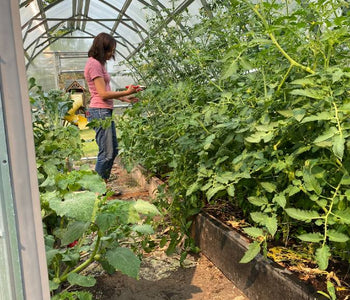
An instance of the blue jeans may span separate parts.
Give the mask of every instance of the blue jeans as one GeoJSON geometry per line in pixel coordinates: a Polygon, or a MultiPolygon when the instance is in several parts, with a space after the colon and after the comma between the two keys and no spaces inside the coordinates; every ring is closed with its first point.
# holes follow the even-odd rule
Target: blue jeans
{"type": "MultiPolygon", "coordinates": [[[[96,134],[95,139],[99,148],[99,150],[96,163],[95,170],[104,180],[107,180],[110,176],[111,171],[115,158],[118,154],[118,145],[115,124],[112,120],[111,126],[105,129],[101,127],[95,127],[94,129],[96,134]]],[[[94,120],[103,120],[109,117],[112,117],[113,111],[112,109],[98,108],[89,108],[87,116],[88,116],[88,121],[90,122],[94,120]]]]}

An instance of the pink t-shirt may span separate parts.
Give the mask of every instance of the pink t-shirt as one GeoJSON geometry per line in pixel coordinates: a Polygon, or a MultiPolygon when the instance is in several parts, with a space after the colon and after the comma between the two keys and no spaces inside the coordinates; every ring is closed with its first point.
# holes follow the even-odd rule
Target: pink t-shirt
{"type": "Polygon", "coordinates": [[[106,108],[113,109],[113,99],[109,99],[103,100],[99,95],[97,91],[93,80],[98,77],[104,78],[106,91],[111,91],[110,84],[110,76],[107,72],[105,67],[99,61],[92,57],[89,57],[85,66],[84,73],[85,79],[86,79],[91,96],[89,107],[96,108],[106,108]]]}

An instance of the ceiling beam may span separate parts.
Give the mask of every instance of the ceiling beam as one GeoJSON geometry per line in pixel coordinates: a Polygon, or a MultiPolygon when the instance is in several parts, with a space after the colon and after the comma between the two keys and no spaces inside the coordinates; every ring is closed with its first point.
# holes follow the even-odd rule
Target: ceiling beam
{"type": "Polygon", "coordinates": [[[115,30],[119,27],[118,26],[122,20],[123,16],[126,14],[126,11],[130,5],[132,0],[126,0],[122,8],[119,12],[119,14],[116,20],[115,21],[114,25],[113,25],[111,34],[113,34],[113,33],[117,31],[115,30]]]}
{"type": "Polygon", "coordinates": [[[84,18],[85,18],[83,22],[82,27],[82,28],[80,29],[85,30],[87,22],[85,19],[88,17],[90,6],[90,0],[86,0],[85,2],[84,13],[84,18]]]}
{"type": "MultiPolygon", "coordinates": [[[[122,21],[119,23],[121,23],[125,26],[136,32],[138,32],[140,29],[146,33],[148,32],[142,25],[135,21],[134,21],[138,26],[138,28],[133,27],[135,26],[131,26],[127,23],[122,21]]],[[[122,11],[116,7],[108,2],[107,2],[104,0],[100,0],[100,2],[101,2],[117,11],[119,13],[122,11]]],[[[124,14],[125,16],[125,17],[129,18],[128,15],[124,14]]]]}
{"type": "Polygon", "coordinates": [[[162,30],[164,28],[172,21],[174,20],[174,16],[181,14],[194,0],[186,0],[176,8],[160,25],[146,38],[144,42],[140,43],[138,47],[132,52],[130,54],[127,58],[127,60],[128,60],[143,48],[146,42],[147,41],[152,37],[162,30]]]}

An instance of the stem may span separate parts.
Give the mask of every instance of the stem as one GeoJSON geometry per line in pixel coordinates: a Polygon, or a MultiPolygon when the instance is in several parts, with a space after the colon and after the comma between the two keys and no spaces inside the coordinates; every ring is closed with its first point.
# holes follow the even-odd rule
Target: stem
{"type": "Polygon", "coordinates": [[[265,74],[263,70],[263,67],[262,70],[261,69],[264,83],[264,96],[266,100],[267,98],[267,90],[266,79],[265,74]]]}
{"type": "Polygon", "coordinates": [[[339,183],[335,190],[333,197],[330,199],[331,201],[328,211],[324,219],[325,219],[324,230],[324,237],[323,241],[322,246],[325,246],[327,238],[328,226],[328,220],[330,213],[331,215],[333,204],[334,206],[334,201],[340,188],[341,184],[339,183]]]}
{"type": "Polygon", "coordinates": [[[295,65],[290,64],[290,66],[287,71],[287,72],[284,76],[281,83],[279,85],[277,89],[277,92],[279,92],[282,86],[286,80],[289,74],[294,66],[295,65]]]}
{"type": "Polygon", "coordinates": [[[341,126],[338,114],[338,110],[335,102],[331,103],[333,104],[335,111],[335,116],[337,121],[337,125],[338,127],[339,133],[342,137],[342,134],[343,136],[341,126]]]}
{"type": "MultiPolygon", "coordinates": [[[[313,74],[315,73],[312,69],[301,64],[296,61],[288,55],[282,47],[281,47],[273,34],[274,33],[268,32],[268,34],[270,38],[277,48],[290,63],[293,67],[294,66],[298,67],[307,72],[313,74]]],[[[265,19],[260,13],[257,9],[256,7],[249,3],[248,4],[256,14],[261,20],[263,24],[267,31],[269,31],[269,27],[265,19]]]]}
{"type": "Polygon", "coordinates": [[[204,122],[202,122],[197,118],[195,118],[198,122],[200,125],[204,130],[207,134],[211,134],[210,133],[207,129],[203,123],[204,122]]]}
{"type": "Polygon", "coordinates": [[[59,278],[60,282],[62,282],[66,280],[69,275],[73,273],[77,273],[81,271],[91,264],[94,260],[94,256],[96,255],[99,248],[101,238],[99,233],[96,242],[95,247],[90,257],[84,262],[73,270],[67,274],[64,275],[59,278]]]}

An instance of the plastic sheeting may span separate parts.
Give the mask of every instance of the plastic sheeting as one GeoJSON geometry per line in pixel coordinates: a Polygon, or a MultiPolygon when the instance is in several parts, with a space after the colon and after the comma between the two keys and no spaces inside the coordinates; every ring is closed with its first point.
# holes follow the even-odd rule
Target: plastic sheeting
{"type": "Polygon", "coordinates": [[[82,53],[87,52],[94,37],[101,32],[107,32],[113,35],[117,41],[116,62],[108,63],[108,71],[114,74],[113,79],[113,88],[123,87],[125,74],[133,71],[119,65],[128,60],[140,50],[147,39],[152,38],[153,34],[162,29],[160,27],[150,29],[147,20],[156,18],[161,21],[163,28],[174,24],[174,17],[182,13],[187,13],[189,17],[186,22],[195,22],[199,9],[206,5],[206,0],[177,0],[171,1],[149,0],[23,0],[19,1],[24,51],[28,77],[35,77],[44,88],[58,88],[58,81],[57,76],[63,72],[82,70],[86,61],[81,58],[82,53]],[[73,55],[69,58],[57,59],[57,52],[64,53],[79,53],[79,59],[73,55]]]}

